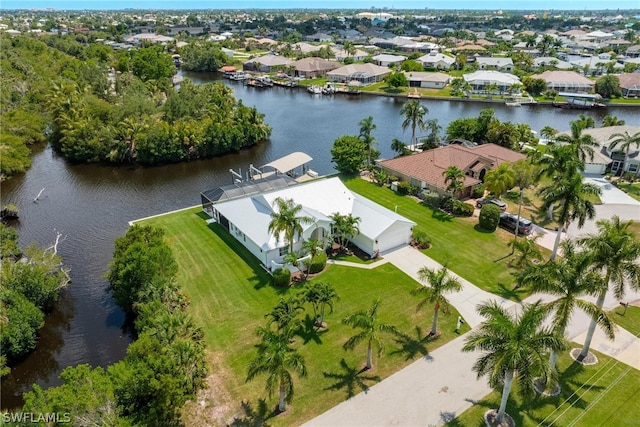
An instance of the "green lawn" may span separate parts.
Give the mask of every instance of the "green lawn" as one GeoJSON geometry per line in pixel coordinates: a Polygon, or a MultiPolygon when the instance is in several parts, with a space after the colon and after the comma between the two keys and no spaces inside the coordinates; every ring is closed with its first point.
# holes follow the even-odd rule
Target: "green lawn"
{"type": "Polygon", "coordinates": [[[432,240],[432,247],[423,252],[441,264],[447,264],[451,270],[483,289],[509,299],[520,300],[528,296],[526,289],[513,290],[515,270],[508,266],[511,250],[507,245],[514,235],[500,228],[491,234],[477,229],[477,217],[467,218],[456,218],[440,211],[434,210],[416,202],[413,198],[399,195],[386,187],[381,187],[361,179],[343,179],[349,189],[366,197],[416,222],[418,230],[424,230],[432,240]]]}
{"type": "Polygon", "coordinates": [[[640,183],[616,183],[616,186],[622,190],[630,196],[640,201],[640,183]]]}
{"type": "MultiPolygon", "coordinates": [[[[566,351],[558,361],[562,391],[560,395],[555,397],[547,397],[537,396],[524,402],[513,388],[507,406],[507,413],[513,417],[518,427],[539,426],[636,426],[640,417],[640,407],[637,403],[637,399],[640,394],[640,371],[607,356],[597,353],[599,363],[592,366],[584,366],[573,361],[566,351]]],[[[446,426],[484,427],[483,414],[489,409],[497,409],[500,403],[501,393],[494,391],[477,403],[446,426]]]]}
{"type": "MultiPolygon", "coordinates": [[[[389,263],[370,270],[333,265],[313,279],[333,284],[341,298],[335,305],[335,311],[327,316],[328,331],[318,332],[307,323],[293,344],[305,358],[309,376],[302,379],[295,378],[295,396],[291,411],[283,416],[271,417],[271,411],[277,402],[277,396],[269,399],[265,388],[265,377],[260,377],[249,383],[245,383],[247,363],[255,356],[255,328],[265,323],[264,315],[271,310],[281,295],[296,294],[300,289],[277,289],[271,286],[270,277],[251,254],[218,225],[207,226],[198,207],[143,221],[164,228],[179,267],[178,281],[191,299],[190,311],[197,323],[204,328],[211,374],[205,405],[191,404],[185,409],[191,425],[228,425],[233,415],[245,418],[246,424],[259,425],[259,419],[269,418],[267,422],[273,425],[297,425],[323,412],[381,380],[457,336],[454,332],[458,314],[454,309],[448,316],[441,316],[440,329],[443,335],[435,341],[425,337],[431,322],[432,306],[416,311],[418,298],[410,293],[418,284],[389,263]],[[366,345],[351,352],[343,350],[342,345],[353,333],[352,329],[341,324],[340,320],[355,311],[368,308],[376,297],[381,297],[380,320],[396,325],[405,337],[386,337],[387,346],[383,358],[375,360],[375,370],[368,372],[359,372],[365,361],[366,345]],[[267,404],[260,401],[267,397],[267,404]]],[[[462,334],[469,329],[464,324],[462,334]]]]}
{"type": "Polygon", "coordinates": [[[609,312],[616,324],[625,329],[636,336],[640,336],[640,307],[634,306],[629,306],[625,313],[624,307],[620,306],[614,309],[609,312]]]}

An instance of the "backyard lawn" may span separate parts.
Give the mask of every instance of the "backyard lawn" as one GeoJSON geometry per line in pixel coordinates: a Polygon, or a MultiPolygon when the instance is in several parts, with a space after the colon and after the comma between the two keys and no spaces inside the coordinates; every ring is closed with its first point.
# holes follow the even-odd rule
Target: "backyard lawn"
{"type": "Polygon", "coordinates": [[[443,212],[426,207],[410,197],[399,195],[388,188],[379,186],[358,178],[343,180],[349,189],[370,199],[416,222],[417,229],[425,231],[432,241],[432,247],[422,252],[442,264],[446,264],[454,272],[483,289],[511,300],[520,300],[529,295],[525,289],[513,290],[516,270],[508,266],[512,251],[507,245],[514,235],[499,228],[495,233],[489,233],[479,230],[477,226],[478,217],[464,218],[455,218],[443,212]]]}
{"type": "Polygon", "coordinates": [[[625,312],[624,307],[620,306],[614,309],[609,312],[616,324],[633,334],[640,337],[640,307],[630,305],[625,312]]]}
{"type": "MultiPolygon", "coordinates": [[[[329,330],[317,332],[308,322],[300,331],[293,344],[305,358],[308,376],[301,379],[294,376],[295,394],[291,411],[275,418],[271,413],[277,402],[277,395],[270,399],[265,389],[265,375],[245,384],[247,364],[255,355],[255,328],[265,324],[265,315],[276,303],[279,297],[298,293],[300,288],[277,289],[271,286],[270,277],[261,267],[256,259],[220,226],[206,224],[198,207],[182,211],[146,220],[144,223],[163,227],[179,267],[178,281],[192,301],[189,309],[198,325],[204,329],[210,367],[209,389],[205,391],[207,397],[203,404],[189,404],[185,410],[190,425],[229,425],[234,415],[239,418],[235,423],[239,425],[260,425],[265,418],[270,425],[299,425],[381,380],[457,336],[454,332],[458,314],[453,308],[449,315],[440,317],[441,337],[434,341],[427,337],[433,311],[429,305],[417,312],[418,297],[411,294],[417,283],[389,263],[370,270],[333,265],[312,279],[332,283],[341,299],[334,304],[334,312],[326,316],[329,330]],[[404,336],[385,336],[386,348],[382,359],[374,358],[375,370],[360,373],[366,358],[366,344],[356,347],[355,351],[344,351],[342,345],[354,332],[351,328],[341,324],[339,320],[356,311],[368,309],[376,297],[382,298],[379,317],[381,321],[395,325],[404,336]]],[[[463,325],[462,334],[469,329],[463,325]]]]}
{"type": "Polygon", "coordinates": [[[616,183],[616,186],[635,199],[640,201],[640,183],[616,183]]]}
{"type": "MultiPolygon", "coordinates": [[[[562,393],[556,397],[545,397],[537,396],[524,402],[513,387],[506,410],[513,418],[517,427],[538,426],[635,426],[640,418],[640,407],[637,403],[637,398],[640,393],[640,371],[614,359],[596,352],[599,363],[592,366],[583,366],[574,362],[566,351],[558,360],[562,393]]],[[[494,391],[455,419],[446,425],[452,427],[484,427],[483,414],[489,409],[499,408],[501,393],[494,391]]]]}

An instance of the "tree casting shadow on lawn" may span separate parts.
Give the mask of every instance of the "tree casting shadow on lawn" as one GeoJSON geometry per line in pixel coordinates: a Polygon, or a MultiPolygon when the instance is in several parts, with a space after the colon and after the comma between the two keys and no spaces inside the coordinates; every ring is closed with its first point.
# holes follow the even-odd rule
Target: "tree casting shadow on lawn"
{"type": "Polygon", "coordinates": [[[382,380],[378,375],[362,375],[367,370],[364,368],[360,369],[348,366],[344,358],[341,358],[340,365],[343,372],[335,372],[337,373],[325,372],[322,373],[325,378],[336,379],[335,383],[324,389],[325,390],[338,390],[345,389],[346,393],[346,398],[348,399],[354,396],[356,392],[356,387],[360,388],[357,392],[369,390],[370,386],[366,383],[376,383],[382,380]]]}
{"type": "Polygon", "coordinates": [[[276,415],[275,409],[269,409],[265,400],[263,399],[259,399],[257,408],[253,408],[250,402],[244,401],[241,404],[244,415],[239,418],[235,417],[229,426],[240,427],[268,427],[269,425],[266,421],[276,415]]]}
{"type": "Polygon", "coordinates": [[[422,330],[419,326],[415,326],[415,337],[411,335],[402,333],[398,334],[394,340],[394,342],[400,346],[400,348],[391,352],[391,354],[398,354],[400,353],[405,355],[405,360],[409,360],[413,359],[420,354],[427,360],[431,360],[432,358],[429,354],[426,344],[436,339],[435,337],[428,334],[424,334],[422,330]]]}
{"type": "Polygon", "coordinates": [[[317,344],[322,344],[322,337],[329,329],[319,329],[316,325],[314,320],[307,314],[304,320],[301,325],[296,332],[296,335],[303,339],[303,343],[305,345],[311,341],[317,344]]]}

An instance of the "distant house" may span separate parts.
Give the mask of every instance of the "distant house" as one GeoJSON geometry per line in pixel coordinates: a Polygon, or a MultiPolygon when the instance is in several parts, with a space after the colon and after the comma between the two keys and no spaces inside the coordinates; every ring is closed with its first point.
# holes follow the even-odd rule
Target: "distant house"
{"type": "Polygon", "coordinates": [[[618,76],[622,93],[623,96],[627,98],[640,98],[640,73],[626,73],[618,76]]]}
{"type": "Polygon", "coordinates": [[[455,58],[438,52],[437,51],[433,51],[428,54],[420,57],[416,60],[422,64],[424,68],[432,68],[440,70],[447,70],[451,68],[455,63],[455,58]]]}
{"type": "Polygon", "coordinates": [[[360,49],[356,49],[354,54],[346,52],[343,48],[336,46],[330,46],[336,60],[341,62],[348,58],[353,59],[353,61],[358,62],[363,60],[370,54],[360,49]]]}
{"type": "Polygon", "coordinates": [[[513,62],[511,58],[485,57],[476,57],[476,63],[479,69],[484,70],[497,70],[501,71],[510,72],[513,70],[514,66],[513,62]]]}
{"type": "Polygon", "coordinates": [[[627,48],[625,55],[630,58],[636,58],[640,57],[640,45],[636,44],[627,48]]]}
{"type": "Polygon", "coordinates": [[[327,73],[328,80],[333,82],[348,83],[353,81],[357,81],[361,84],[366,85],[378,82],[384,80],[385,77],[391,73],[390,69],[386,67],[382,67],[374,64],[369,63],[367,64],[352,64],[344,66],[327,73]]]}
{"type": "Polygon", "coordinates": [[[314,78],[324,76],[330,71],[334,70],[341,67],[341,64],[336,62],[316,57],[309,57],[298,60],[290,64],[295,68],[295,76],[298,77],[304,76],[306,78],[314,78]]]}
{"type": "MultiPolygon", "coordinates": [[[[263,265],[270,269],[281,266],[289,248],[283,236],[275,236],[268,230],[274,208],[274,202],[277,198],[290,199],[296,204],[302,206],[301,216],[309,216],[313,221],[309,224],[303,224],[302,236],[295,236],[292,249],[299,252],[304,241],[311,239],[317,239],[326,243],[332,234],[332,214],[350,215],[359,218],[359,233],[350,240],[370,256],[406,245],[410,242],[415,223],[349,190],[338,178],[334,177],[297,185],[285,182],[279,188],[252,192],[248,195],[230,198],[215,202],[211,202],[208,196],[203,198],[203,209],[218,223],[228,230],[230,234],[249,250],[263,265]]],[[[251,180],[246,183],[251,188],[258,187],[251,180]]],[[[259,184],[269,189],[269,182],[259,184]]],[[[224,191],[213,191],[212,194],[224,194],[224,191]]],[[[241,189],[240,194],[247,189],[241,189]]]]}
{"type": "Polygon", "coordinates": [[[378,54],[380,55],[372,56],[372,60],[374,64],[384,67],[388,67],[390,65],[394,64],[398,64],[406,60],[408,58],[405,56],[385,54],[378,54]]]}
{"type": "Polygon", "coordinates": [[[333,39],[331,35],[324,33],[316,33],[305,37],[306,40],[312,42],[331,42],[333,39]]]}
{"type": "Polygon", "coordinates": [[[521,84],[520,79],[514,75],[497,71],[477,71],[473,73],[463,75],[464,80],[471,84],[474,92],[484,93],[489,85],[496,84],[500,93],[508,91],[511,86],[515,84],[521,84]]]}
{"type": "Polygon", "coordinates": [[[292,62],[291,60],[285,57],[274,55],[266,55],[261,57],[255,58],[244,63],[243,64],[243,70],[258,71],[268,73],[289,66],[292,62]]]}
{"type": "Polygon", "coordinates": [[[442,89],[450,82],[451,76],[447,74],[443,73],[431,72],[404,72],[409,82],[409,87],[416,87],[427,88],[442,89]]]}
{"type": "Polygon", "coordinates": [[[569,62],[559,59],[555,57],[539,57],[534,59],[534,67],[538,68],[550,66],[562,70],[570,70],[574,67],[569,62]]]}
{"type": "Polygon", "coordinates": [[[606,53],[603,53],[599,55],[575,60],[569,62],[574,66],[583,70],[584,74],[594,76],[605,74],[607,71],[607,63],[614,62],[613,67],[615,69],[622,70],[624,66],[618,63],[606,53]]]}
{"type": "Polygon", "coordinates": [[[481,184],[487,171],[496,167],[505,162],[514,162],[527,156],[494,144],[486,144],[474,146],[468,146],[452,144],[415,154],[378,162],[379,167],[389,175],[393,175],[421,189],[426,189],[439,194],[446,194],[447,185],[443,174],[449,166],[455,166],[464,172],[464,188],[458,196],[463,197],[469,196],[475,186],[481,184]]]}
{"type": "Polygon", "coordinates": [[[314,52],[316,52],[322,48],[323,46],[309,44],[309,43],[302,42],[298,42],[291,45],[291,49],[297,54],[308,54],[314,52]]]}
{"type": "Polygon", "coordinates": [[[544,73],[532,75],[531,78],[545,80],[548,89],[553,89],[560,92],[564,91],[569,92],[589,92],[593,90],[595,82],[581,75],[574,71],[545,71],[544,73]]]}

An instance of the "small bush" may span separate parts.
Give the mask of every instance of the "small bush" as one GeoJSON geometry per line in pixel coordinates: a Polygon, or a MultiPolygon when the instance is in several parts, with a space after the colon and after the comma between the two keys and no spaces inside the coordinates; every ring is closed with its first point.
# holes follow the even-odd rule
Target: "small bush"
{"type": "Polygon", "coordinates": [[[431,241],[429,237],[425,231],[419,230],[414,229],[412,234],[413,242],[416,247],[420,249],[428,249],[431,245],[431,241]]]}
{"type": "Polygon", "coordinates": [[[453,207],[452,212],[453,214],[458,216],[469,217],[473,215],[474,209],[473,205],[463,202],[456,200],[453,203],[453,207]]]}
{"type": "Polygon", "coordinates": [[[428,206],[434,209],[440,209],[445,200],[442,196],[436,193],[432,192],[428,190],[424,190],[420,196],[426,206],[428,206]]]}
{"type": "Polygon", "coordinates": [[[408,195],[410,192],[411,186],[409,182],[405,181],[401,181],[397,183],[397,192],[402,195],[408,195]]]}
{"type": "Polygon", "coordinates": [[[500,211],[499,207],[493,204],[486,204],[482,206],[479,216],[479,227],[487,231],[494,232],[498,226],[500,217],[500,211]]]}
{"type": "Polygon", "coordinates": [[[482,185],[479,185],[473,188],[471,196],[473,198],[480,198],[484,196],[485,187],[483,183],[482,185]]]}
{"type": "Polygon", "coordinates": [[[392,175],[388,177],[390,183],[391,182],[395,182],[400,181],[399,177],[392,175]]]}
{"type": "Polygon", "coordinates": [[[318,252],[313,258],[310,263],[308,269],[309,274],[313,274],[317,273],[321,271],[325,268],[327,261],[327,254],[324,252],[318,252]]]}
{"type": "Polygon", "coordinates": [[[288,269],[282,268],[275,269],[272,274],[273,276],[273,282],[275,286],[280,287],[286,287],[290,285],[291,281],[291,273],[288,269]]]}

